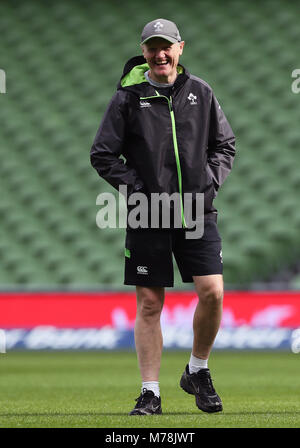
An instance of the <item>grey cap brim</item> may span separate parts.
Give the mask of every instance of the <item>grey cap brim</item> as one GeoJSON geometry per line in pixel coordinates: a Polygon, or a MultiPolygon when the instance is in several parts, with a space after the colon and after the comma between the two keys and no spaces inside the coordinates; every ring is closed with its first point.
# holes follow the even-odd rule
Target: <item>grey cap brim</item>
{"type": "Polygon", "coordinates": [[[162,38],[172,43],[180,42],[178,40],[169,36],[168,36],[161,34],[153,34],[145,39],[145,40],[141,42],[141,46],[142,45],[148,41],[153,38],[158,37],[162,38]]]}

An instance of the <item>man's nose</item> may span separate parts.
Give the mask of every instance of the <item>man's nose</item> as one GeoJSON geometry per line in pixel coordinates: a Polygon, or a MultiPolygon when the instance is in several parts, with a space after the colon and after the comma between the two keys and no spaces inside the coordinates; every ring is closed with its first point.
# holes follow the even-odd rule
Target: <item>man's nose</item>
{"type": "Polygon", "coordinates": [[[156,53],[156,57],[160,58],[164,58],[165,57],[165,53],[163,49],[157,49],[156,53]]]}

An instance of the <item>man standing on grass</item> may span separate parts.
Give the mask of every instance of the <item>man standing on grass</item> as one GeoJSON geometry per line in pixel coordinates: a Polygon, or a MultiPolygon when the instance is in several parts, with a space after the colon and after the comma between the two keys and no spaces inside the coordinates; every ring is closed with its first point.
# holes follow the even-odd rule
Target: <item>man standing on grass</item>
{"type": "MultiPolygon", "coordinates": [[[[128,216],[125,251],[125,285],[136,285],[137,307],[135,330],[135,343],[142,382],[141,393],[130,415],[162,414],[159,381],[159,374],[163,343],[160,321],[166,287],[173,287],[173,268],[172,255],[174,254],[183,282],[193,282],[199,299],[193,318],[194,339],[190,359],[180,380],[180,386],[186,392],[194,395],[199,409],[206,412],[222,411],[222,403],[213,386],[208,365],[209,356],[221,322],[223,293],[223,273],[221,241],[217,226],[217,212],[212,203],[219,188],[231,170],[235,152],[235,138],[223,112],[210,87],[206,82],[190,74],[178,61],[185,47],[176,25],[169,20],[157,19],[147,24],[142,31],[141,44],[143,56],[134,57],[127,62],[117,90],[108,107],[101,123],[91,150],[91,163],[100,175],[118,190],[122,186],[127,188],[128,216]],[[187,222],[184,200],[185,194],[189,194],[193,223],[203,223],[203,232],[199,236],[192,235],[187,222]],[[141,220],[139,226],[129,215],[136,198],[145,204],[150,221],[141,220]],[[173,199],[176,193],[179,201],[165,201],[153,218],[154,200],[158,193],[173,199]],[[167,228],[162,222],[166,210],[174,215],[167,228]]],[[[145,206],[138,211],[144,217],[145,206]]]]}

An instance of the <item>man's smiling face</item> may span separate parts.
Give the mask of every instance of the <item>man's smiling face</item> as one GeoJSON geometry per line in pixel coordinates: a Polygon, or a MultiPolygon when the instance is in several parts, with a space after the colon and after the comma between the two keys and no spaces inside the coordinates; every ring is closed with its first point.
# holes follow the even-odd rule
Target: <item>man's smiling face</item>
{"type": "Polygon", "coordinates": [[[177,67],[179,59],[183,51],[184,41],[172,44],[172,43],[162,38],[154,37],[142,45],[143,54],[150,68],[150,78],[157,82],[168,83],[173,83],[177,76],[177,67]]]}

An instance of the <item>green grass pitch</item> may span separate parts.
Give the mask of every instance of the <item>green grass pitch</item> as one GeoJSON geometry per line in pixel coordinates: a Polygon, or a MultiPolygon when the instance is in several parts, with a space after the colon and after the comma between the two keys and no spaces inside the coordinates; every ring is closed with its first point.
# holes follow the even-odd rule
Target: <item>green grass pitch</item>
{"type": "Polygon", "coordinates": [[[85,352],[12,352],[0,355],[0,428],[88,428],[275,428],[300,427],[300,394],[299,355],[287,352],[213,352],[209,362],[215,386],[223,401],[224,412],[215,414],[205,414],[196,408],[193,396],[186,394],[179,386],[179,379],[189,358],[189,352],[163,352],[160,382],[163,416],[127,416],[135,404],[134,399],[140,394],[140,380],[135,352],[85,352]]]}

